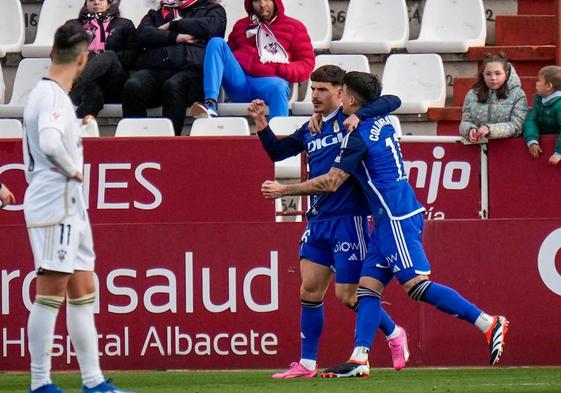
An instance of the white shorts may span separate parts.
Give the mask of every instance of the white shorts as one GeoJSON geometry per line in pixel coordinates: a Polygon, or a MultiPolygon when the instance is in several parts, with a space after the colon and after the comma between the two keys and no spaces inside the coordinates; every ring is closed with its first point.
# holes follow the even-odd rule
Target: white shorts
{"type": "Polygon", "coordinates": [[[93,248],[93,241],[91,228],[87,214],[76,214],[65,217],[61,222],[52,226],[27,228],[34,259],[36,271],[43,270],[47,270],[66,273],[72,273],[76,270],[85,271],[93,271],[95,264],[95,254],[93,248]]]}

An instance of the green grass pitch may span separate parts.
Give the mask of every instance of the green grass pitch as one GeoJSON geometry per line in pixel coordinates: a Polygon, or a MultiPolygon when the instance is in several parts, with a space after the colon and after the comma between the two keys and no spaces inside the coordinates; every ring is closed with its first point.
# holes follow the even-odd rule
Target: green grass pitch
{"type": "MultiPolygon", "coordinates": [[[[174,393],[178,392],[205,393],[222,393],[239,392],[243,393],[264,392],[269,393],[282,392],[329,393],[333,392],[406,393],[428,392],[433,393],[496,393],[500,392],[541,393],[561,392],[561,368],[510,368],[424,369],[404,369],[399,372],[387,369],[373,369],[369,378],[294,380],[272,380],[270,371],[224,371],[220,372],[196,371],[187,371],[105,372],[106,376],[111,377],[119,387],[139,393],[174,393]]],[[[0,373],[0,392],[28,392],[29,374],[0,373]]],[[[79,393],[80,379],[78,373],[55,373],[52,379],[67,393],[79,393]]]]}

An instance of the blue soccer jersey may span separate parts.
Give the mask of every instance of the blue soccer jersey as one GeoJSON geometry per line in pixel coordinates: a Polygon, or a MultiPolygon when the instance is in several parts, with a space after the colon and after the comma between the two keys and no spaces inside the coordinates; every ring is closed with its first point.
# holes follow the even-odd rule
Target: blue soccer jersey
{"type": "Polygon", "coordinates": [[[390,220],[403,220],[425,211],[424,207],[419,203],[411,186],[408,181],[399,143],[392,125],[387,115],[363,120],[355,131],[347,135],[341,146],[341,150],[333,166],[352,174],[360,183],[367,197],[371,212],[375,217],[385,213],[390,220]]]}

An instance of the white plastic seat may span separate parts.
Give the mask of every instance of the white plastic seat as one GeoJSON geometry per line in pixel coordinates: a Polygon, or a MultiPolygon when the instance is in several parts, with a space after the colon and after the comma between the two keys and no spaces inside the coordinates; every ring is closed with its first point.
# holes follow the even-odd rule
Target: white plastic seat
{"type": "Polygon", "coordinates": [[[390,53],[392,48],[404,48],[409,36],[409,23],[407,6],[405,0],[351,0],[347,11],[344,29],[341,40],[331,42],[330,53],[366,53],[371,54],[375,53],[382,54],[390,53]]]}
{"type": "Polygon", "coordinates": [[[330,9],[328,0],[284,0],[283,3],[285,7],[285,14],[301,21],[306,27],[314,49],[329,49],[332,36],[332,30],[330,9]]]}
{"type": "MultiPolygon", "coordinates": [[[[278,136],[284,136],[289,135],[301,127],[301,126],[309,121],[309,117],[303,116],[280,116],[272,119],[269,123],[271,130],[278,136]]],[[[275,163],[275,178],[290,178],[301,179],[301,154],[297,155],[275,163]]]]}
{"type": "Polygon", "coordinates": [[[33,43],[22,46],[22,57],[49,57],[53,42],[56,29],[70,19],[74,19],[79,16],[79,12],[84,3],[84,0],[44,0],[41,10],[35,39],[33,43]]]}
{"type": "Polygon", "coordinates": [[[250,131],[249,124],[245,118],[237,117],[217,117],[213,118],[194,119],[189,136],[250,136],[250,131]]]}
{"type": "Polygon", "coordinates": [[[225,34],[225,38],[227,39],[232,30],[235,23],[242,18],[249,17],[245,9],[243,0],[221,0],[220,5],[222,5],[226,11],[227,18],[227,22],[225,34]]]}
{"type": "Polygon", "coordinates": [[[130,19],[134,24],[137,27],[142,19],[148,12],[150,9],[150,7],[146,5],[144,1],[134,0],[121,0],[119,6],[120,15],[125,18],[130,19]]]}
{"type": "MultiPolygon", "coordinates": [[[[98,117],[118,118],[122,118],[123,116],[122,108],[122,104],[104,104],[103,109],[99,112],[98,117]]],[[[162,117],[162,108],[160,105],[159,107],[147,108],[147,117],[162,117]]],[[[190,108],[187,107],[186,116],[190,116],[190,108]]]]}
{"type": "Polygon", "coordinates": [[[2,0],[2,11],[0,14],[0,58],[5,57],[6,53],[15,52],[20,52],[25,40],[25,31],[23,11],[20,0],[2,0]]]}
{"type": "MultiPolygon", "coordinates": [[[[250,104],[249,102],[245,103],[221,102],[217,104],[218,116],[230,117],[247,116],[247,109],[250,104]]],[[[298,91],[298,84],[294,83],[291,88],[291,91],[289,99],[288,106],[289,110],[296,99],[297,101],[298,91]]],[[[266,113],[268,116],[268,106],[266,109],[266,113]]]]}
{"type": "Polygon", "coordinates": [[[483,0],[426,0],[420,32],[418,39],[409,41],[406,45],[408,53],[466,53],[470,47],[484,46],[486,37],[486,18],[483,0]]]}
{"type": "MultiPolygon", "coordinates": [[[[370,68],[368,60],[365,55],[318,55],[315,59],[315,69],[316,69],[324,65],[336,65],[347,71],[353,71],[370,72],[370,68]]],[[[295,115],[309,115],[313,113],[313,106],[311,100],[311,81],[308,81],[306,92],[303,100],[292,104],[292,113],[295,115]]]]}
{"type": "Polygon", "coordinates": [[[398,96],[402,102],[401,107],[393,113],[426,113],[429,107],[445,107],[446,91],[445,75],[442,60],[440,56],[436,54],[396,54],[388,57],[384,69],[382,80],[382,94],[392,94],[398,96]]]}
{"type": "Polygon", "coordinates": [[[19,63],[14,81],[12,96],[8,104],[0,105],[0,117],[22,117],[25,104],[31,91],[40,80],[43,77],[47,76],[51,61],[49,58],[38,58],[36,59],[24,59],[19,63]]]}
{"type": "Polygon", "coordinates": [[[149,137],[175,136],[173,125],[169,119],[165,118],[129,118],[120,120],[117,126],[115,134],[116,137],[144,136],[149,137]]]}
{"type": "Polygon", "coordinates": [[[22,138],[23,130],[22,124],[19,120],[15,119],[0,119],[0,138],[22,138]]]}

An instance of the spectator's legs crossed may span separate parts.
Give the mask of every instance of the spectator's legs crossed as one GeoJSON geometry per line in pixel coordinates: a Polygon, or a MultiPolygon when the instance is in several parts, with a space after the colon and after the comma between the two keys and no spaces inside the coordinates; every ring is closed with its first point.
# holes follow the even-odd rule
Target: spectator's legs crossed
{"type": "Polygon", "coordinates": [[[195,102],[203,98],[202,77],[199,70],[185,70],[177,73],[165,81],[163,85],[161,99],[163,107],[163,116],[170,119],[174,126],[175,134],[180,136],[183,126],[186,113],[186,108],[195,102]]]}
{"type": "Polygon", "coordinates": [[[277,116],[289,116],[288,100],[290,91],[289,83],[284,79],[277,77],[267,77],[251,78],[250,76],[249,80],[252,98],[259,98],[264,100],[269,107],[269,120],[277,116]]]}
{"type": "Polygon", "coordinates": [[[97,82],[90,82],[86,84],[86,85],[80,98],[79,97],[80,103],[76,110],[76,114],[78,118],[82,118],[87,115],[91,115],[96,116],[103,107],[104,103],[104,97],[102,89],[97,82]]]}
{"type": "Polygon", "coordinates": [[[122,102],[123,118],[138,118],[147,117],[147,108],[154,107],[159,105],[160,94],[164,80],[169,77],[169,73],[163,70],[155,71],[144,69],[136,72],[128,79],[123,88],[122,102]]]}

